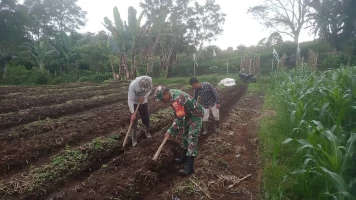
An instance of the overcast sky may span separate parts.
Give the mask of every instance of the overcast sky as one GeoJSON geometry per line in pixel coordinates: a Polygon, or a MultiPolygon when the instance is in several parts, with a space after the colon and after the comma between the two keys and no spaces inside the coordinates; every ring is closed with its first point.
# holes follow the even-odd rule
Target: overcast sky
{"type": "MultiPolygon", "coordinates": [[[[215,0],[221,7],[222,12],[227,14],[224,26],[224,31],[222,35],[218,36],[217,40],[212,42],[211,44],[218,45],[220,48],[225,49],[231,46],[235,49],[239,44],[243,44],[247,46],[253,45],[257,45],[258,41],[264,37],[268,37],[271,32],[268,30],[264,30],[262,26],[254,20],[253,20],[251,15],[247,13],[248,8],[258,4],[259,0],[215,0]]],[[[78,5],[82,7],[83,10],[87,11],[87,25],[81,30],[84,32],[88,31],[93,32],[97,32],[104,29],[102,24],[103,18],[108,16],[111,20],[113,15],[112,11],[114,6],[117,6],[123,19],[127,19],[127,10],[130,5],[137,9],[138,14],[142,11],[139,6],[140,0],[101,0],[97,1],[91,0],[79,0],[78,5]]],[[[303,30],[300,37],[300,42],[314,39],[313,37],[308,35],[308,30],[303,30]]],[[[283,36],[284,40],[293,40],[287,36],[283,36]]],[[[199,0],[199,2],[204,2],[203,0],[199,0]]]]}

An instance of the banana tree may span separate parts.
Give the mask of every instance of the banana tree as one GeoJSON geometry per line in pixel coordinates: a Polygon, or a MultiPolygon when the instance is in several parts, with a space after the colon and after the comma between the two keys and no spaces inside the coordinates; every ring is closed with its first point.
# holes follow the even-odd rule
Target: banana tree
{"type": "Polygon", "coordinates": [[[100,46],[106,51],[104,52],[108,52],[109,56],[109,59],[112,71],[113,77],[113,79],[120,79],[120,74],[121,72],[119,67],[119,75],[117,78],[114,68],[114,64],[115,56],[114,58],[113,53],[117,54],[119,53],[119,49],[117,45],[114,43],[112,38],[108,37],[108,39],[105,47],[104,45],[100,46]]]}
{"type": "Polygon", "coordinates": [[[133,7],[129,7],[128,10],[128,25],[131,47],[131,64],[130,77],[133,78],[136,76],[138,69],[136,65],[135,59],[136,51],[136,43],[139,38],[148,30],[146,29],[141,27],[141,21],[143,17],[144,13],[144,10],[140,15],[138,19],[137,16],[137,12],[133,7]]]}
{"type": "Polygon", "coordinates": [[[142,41],[138,42],[142,45],[141,48],[142,49],[140,53],[141,54],[140,59],[140,64],[146,66],[146,75],[147,75],[151,76],[153,72],[154,59],[155,55],[155,50],[159,43],[161,34],[164,29],[166,16],[167,18],[168,11],[163,11],[156,16],[151,20],[151,24],[148,24],[149,27],[147,32],[144,36],[139,39],[142,41]]]}
{"type": "Polygon", "coordinates": [[[146,30],[140,26],[144,13],[143,11],[137,19],[137,11],[132,7],[128,7],[128,25],[124,25],[117,7],[114,7],[113,11],[114,19],[115,23],[113,24],[111,20],[106,17],[104,19],[104,26],[112,33],[113,37],[117,44],[119,48],[120,66],[120,71],[126,72],[126,79],[133,79],[135,76],[137,71],[136,62],[136,44],[137,40],[146,30]],[[130,71],[127,65],[127,55],[130,51],[131,55],[130,71]]]}
{"type": "Polygon", "coordinates": [[[117,45],[117,52],[116,52],[119,57],[120,62],[119,63],[119,79],[124,77],[125,75],[127,79],[129,75],[129,72],[126,64],[124,64],[128,62],[122,62],[123,59],[127,59],[126,55],[129,43],[128,42],[128,37],[124,29],[124,25],[117,7],[114,7],[113,11],[114,19],[114,23],[106,17],[104,19],[104,24],[103,24],[106,28],[106,29],[110,31],[117,45]]]}
{"type": "Polygon", "coordinates": [[[50,50],[48,42],[48,40],[43,40],[45,41],[35,41],[33,45],[29,43],[24,43],[26,44],[27,52],[35,61],[39,67],[40,70],[44,70],[46,61],[47,61],[52,57],[57,54],[57,51],[55,50],[50,50]]]}
{"type": "Polygon", "coordinates": [[[116,79],[116,76],[114,68],[114,63],[115,63],[117,59],[115,60],[116,56],[114,56],[118,53],[118,49],[116,45],[112,42],[112,38],[108,37],[107,41],[103,40],[99,40],[95,39],[91,41],[87,44],[77,48],[75,49],[83,55],[83,59],[87,62],[92,70],[93,71],[98,72],[100,68],[101,67],[105,66],[108,64],[107,60],[110,63],[113,76],[113,79],[116,79]]]}
{"type": "Polygon", "coordinates": [[[78,53],[74,51],[74,48],[79,46],[88,38],[83,38],[80,40],[74,45],[69,37],[65,32],[61,31],[59,34],[55,35],[55,37],[54,46],[58,54],[58,59],[60,60],[61,72],[67,72],[74,69],[74,68],[77,64],[77,62],[79,59],[81,55],[78,53]]]}

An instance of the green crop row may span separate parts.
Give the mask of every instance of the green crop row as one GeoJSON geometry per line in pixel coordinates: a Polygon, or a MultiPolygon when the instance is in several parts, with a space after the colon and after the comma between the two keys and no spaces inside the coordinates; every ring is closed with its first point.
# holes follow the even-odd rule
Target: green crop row
{"type": "Polygon", "coordinates": [[[337,199],[339,200],[356,198],[356,167],[355,162],[356,122],[356,67],[343,67],[338,69],[321,72],[314,72],[307,69],[302,70],[298,69],[287,72],[278,72],[273,75],[275,89],[279,97],[281,105],[287,108],[287,112],[290,117],[290,122],[293,128],[292,132],[288,134],[288,138],[283,142],[283,146],[288,145],[292,148],[297,147],[297,155],[300,155],[300,167],[292,172],[285,176],[284,182],[290,178],[300,177],[307,178],[318,190],[313,191],[313,199],[337,199]]]}

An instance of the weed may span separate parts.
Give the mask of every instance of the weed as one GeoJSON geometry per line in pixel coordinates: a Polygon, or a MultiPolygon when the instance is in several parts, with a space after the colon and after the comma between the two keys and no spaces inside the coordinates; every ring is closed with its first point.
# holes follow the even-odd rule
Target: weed
{"type": "Polygon", "coordinates": [[[172,192],[174,195],[179,196],[190,195],[194,194],[195,190],[195,186],[189,179],[183,182],[180,182],[176,185],[173,187],[172,192]]]}
{"type": "Polygon", "coordinates": [[[150,121],[154,124],[155,124],[159,122],[163,120],[161,119],[171,119],[174,113],[173,112],[172,108],[169,107],[169,108],[162,109],[155,113],[150,116],[150,121]]]}

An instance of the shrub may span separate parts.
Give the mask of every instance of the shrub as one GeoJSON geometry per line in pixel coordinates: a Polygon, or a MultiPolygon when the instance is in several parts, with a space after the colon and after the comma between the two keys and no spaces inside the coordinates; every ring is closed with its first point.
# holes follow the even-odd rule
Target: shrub
{"type": "Polygon", "coordinates": [[[107,72],[107,73],[100,74],[96,74],[89,76],[80,77],[78,81],[81,82],[88,82],[86,81],[90,82],[99,83],[103,82],[112,78],[112,74],[111,72],[107,72]]]}

